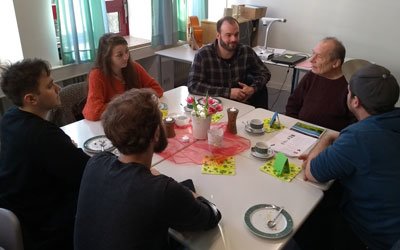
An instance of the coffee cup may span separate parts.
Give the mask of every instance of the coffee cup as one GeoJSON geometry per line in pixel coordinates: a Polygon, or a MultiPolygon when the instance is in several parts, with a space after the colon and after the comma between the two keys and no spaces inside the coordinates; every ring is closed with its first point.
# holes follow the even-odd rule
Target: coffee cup
{"type": "Polygon", "coordinates": [[[262,120],[258,119],[252,119],[250,122],[250,128],[255,129],[253,130],[258,130],[263,129],[263,127],[264,125],[262,120]]]}
{"type": "Polygon", "coordinates": [[[185,115],[179,115],[175,117],[175,121],[176,125],[180,127],[188,125],[190,121],[190,117],[189,117],[185,115]]]}
{"type": "Polygon", "coordinates": [[[270,147],[264,142],[257,142],[253,148],[255,152],[263,155],[267,155],[269,153],[270,149],[270,147]]]}

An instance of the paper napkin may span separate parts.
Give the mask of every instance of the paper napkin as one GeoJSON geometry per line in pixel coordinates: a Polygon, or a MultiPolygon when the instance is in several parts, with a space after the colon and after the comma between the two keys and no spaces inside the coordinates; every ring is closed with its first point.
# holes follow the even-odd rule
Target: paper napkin
{"type": "Polygon", "coordinates": [[[275,157],[268,161],[262,166],[260,168],[261,171],[266,173],[272,176],[284,181],[289,182],[301,171],[301,167],[298,166],[293,163],[289,163],[289,167],[290,169],[289,173],[281,173],[283,174],[279,176],[278,177],[277,172],[274,168],[275,157]]]}
{"type": "Polygon", "coordinates": [[[223,114],[221,113],[216,113],[212,115],[211,120],[212,123],[216,123],[220,121],[223,117],[223,114]]]}
{"type": "Polygon", "coordinates": [[[235,167],[235,161],[234,157],[230,156],[231,157],[221,156],[204,156],[202,166],[202,170],[200,171],[204,174],[223,175],[234,175],[236,174],[235,167]]]}
{"type": "Polygon", "coordinates": [[[281,123],[275,122],[272,126],[271,128],[270,124],[271,118],[267,118],[263,120],[264,124],[264,131],[267,133],[269,133],[281,130],[286,127],[281,123]]]}

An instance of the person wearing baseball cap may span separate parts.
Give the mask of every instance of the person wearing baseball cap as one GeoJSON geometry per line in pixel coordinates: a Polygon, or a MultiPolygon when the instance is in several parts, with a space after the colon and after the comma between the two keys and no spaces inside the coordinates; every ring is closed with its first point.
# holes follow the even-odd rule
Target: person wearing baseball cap
{"type": "MultiPolygon", "coordinates": [[[[336,211],[325,211],[326,221],[313,224],[318,227],[324,224],[325,228],[318,228],[325,245],[337,249],[390,249],[400,238],[400,109],[394,106],[399,99],[399,86],[397,81],[388,69],[379,65],[368,63],[355,63],[350,61],[347,65],[343,64],[343,72],[349,83],[347,101],[348,108],[354,114],[358,121],[339,132],[329,132],[324,135],[316,146],[309,154],[301,156],[306,179],[315,182],[325,182],[336,179],[344,188],[340,206],[336,211]],[[327,225],[332,229],[328,234],[326,230],[327,225]]],[[[321,246],[309,245],[307,249],[317,249],[321,246]]],[[[320,237],[312,234],[313,239],[320,237]]],[[[319,232],[314,227],[313,232],[319,232]]]]}

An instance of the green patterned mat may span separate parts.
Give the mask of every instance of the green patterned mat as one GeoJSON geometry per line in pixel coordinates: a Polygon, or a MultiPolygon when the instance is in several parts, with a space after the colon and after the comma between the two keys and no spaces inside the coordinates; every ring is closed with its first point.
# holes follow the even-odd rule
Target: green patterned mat
{"type": "Polygon", "coordinates": [[[269,124],[271,120],[271,118],[268,118],[263,120],[264,124],[264,131],[267,133],[269,133],[281,130],[286,127],[281,123],[275,122],[272,126],[271,128],[269,124]]]}
{"type": "Polygon", "coordinates": [[[203,157],[203,161],[201,173],[205,174],[222,175],[234,175],[236,174],[235,167],[235,161],[234,157],[208,156],[203,157]]]}
{"type": "Polygon", "coordinates": [[[261,171],[266,173],[272,176],[284,181],[289,182],[294,178],[295,178],[298,173],[302,170],[301,167],[298,166],[293,163],[289,163],[289,167],[290,169],[289,173],[284,173],[280,176],[278,176],[276,175],[276,171],[273,166],[274,164],[275,158],[272,158],[272,159],[268,161],[262,166],[260,168],[261,171]]]}

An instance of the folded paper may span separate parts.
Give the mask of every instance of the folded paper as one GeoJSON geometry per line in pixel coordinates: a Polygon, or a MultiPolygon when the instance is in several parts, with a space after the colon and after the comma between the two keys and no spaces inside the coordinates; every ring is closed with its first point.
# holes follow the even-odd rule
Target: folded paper
{"type": "Polygon", "coordinates": [[[275,159],[277,159],[275,157],[263,164],[260,168],[261,171],[279,179],[283,181],[289,182],[296,177],[297,174],[301,171],[301,167],[298,166],[293,163],[288,162],[289,172],[287,173],[283,173],[280,175],[278,175],[278,174],[274,168],[275,159]]]}

